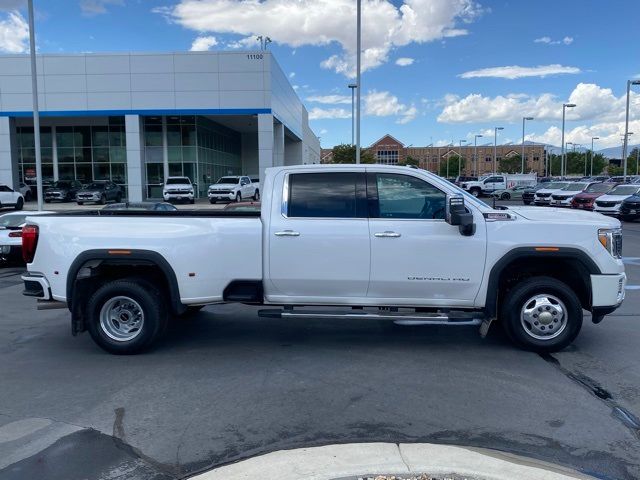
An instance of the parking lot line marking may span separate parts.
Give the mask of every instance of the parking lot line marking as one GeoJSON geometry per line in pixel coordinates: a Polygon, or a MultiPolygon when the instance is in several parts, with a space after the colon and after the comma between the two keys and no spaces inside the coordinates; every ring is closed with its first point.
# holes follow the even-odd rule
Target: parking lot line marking
{"type": "Polygon", "coordinates": [[[624,288],[627,290],[640,290],[640,285],[628,285],[624,288]]]}

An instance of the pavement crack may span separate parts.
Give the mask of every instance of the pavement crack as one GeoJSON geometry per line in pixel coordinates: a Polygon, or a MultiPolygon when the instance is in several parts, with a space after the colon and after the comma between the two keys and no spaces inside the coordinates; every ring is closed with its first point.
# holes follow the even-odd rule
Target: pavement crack
{"type": "Polygon", "coordinates": [[[397,446],[400,457],[407,470],[407,473],[411,473],[411,469],[408,463],[406,458],[404,456],[402,451],[401,444],[397,443],[396,446],[397,446]]]}
{"type": "Polygon", "coordinates": [[[612,394],[595,380],[585,374],[571,371],[562,365],[558,359],[549,353],[542,353],[538,355],[548,363],[554,367],[569,379],[581,387],[586,390],[611,409],[611,416],[618,421],[628,429],[636,439],[640,440],[640,420],[632,413],[617,403],[612,394]]]}

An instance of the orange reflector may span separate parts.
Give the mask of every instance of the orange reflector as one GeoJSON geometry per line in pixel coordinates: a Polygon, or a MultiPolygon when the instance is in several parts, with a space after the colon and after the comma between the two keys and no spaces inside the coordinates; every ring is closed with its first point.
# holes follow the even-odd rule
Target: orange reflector
{"type": "Polygon", "coordinates": [[[110,250],[107,252],[111,255],[127,255],[131,254],[131,251],[129,250],[110,250]]]}
{"type": "Polygon", "coordinates": [[[554,251],[558,251],[561,249],[558,247],[535,247],[535,250],[538,251],[544,252],[545,251],[549,252],[554,251]]]}

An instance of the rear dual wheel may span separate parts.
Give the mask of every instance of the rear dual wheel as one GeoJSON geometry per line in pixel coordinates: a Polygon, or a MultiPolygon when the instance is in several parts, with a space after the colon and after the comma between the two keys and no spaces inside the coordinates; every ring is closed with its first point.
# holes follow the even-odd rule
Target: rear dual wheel
{"type": "Polygon", "coordinates": [[[167,324],[167,309],[163,294],[157,286],[144,279],[133,278],[114,280],[101,286],[93,293],[87,305],[87,326],[93,340],[104,350],[113,354],[136,354],[151,346],[163,333],[167,324]]]}

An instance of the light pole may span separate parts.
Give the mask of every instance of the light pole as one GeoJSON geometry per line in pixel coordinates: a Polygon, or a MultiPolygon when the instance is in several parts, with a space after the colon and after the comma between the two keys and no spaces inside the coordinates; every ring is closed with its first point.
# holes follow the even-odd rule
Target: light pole
{"type": "Polygon", "coordinates": [[[473,176],[477,175],[477,139],[483,137],[483,135],[481,134],[477,134],[475,135],[474,136],[474,161],[473,176]]]}
{"type": "Polygon", "coordinates": [[[591,176],[593,176],[593,168],[594,150],[594,140],[597,140],[601,137],[593,137],[591,138],[592,142],[591,155],[590,175],[591,176]]]}
{"type": "Polygon", "coordinates": [[[561,146],[562,150],[561,155],[561,170],[560,175],[563,180],[566,172],[565,157],[565,114],[566,108],[574,108],[577,104],[567,103],[563,103],[562,118],[562,133],[561,146]]]}
{"type": "Polygon", "coordinates": [[[525,122],[528,120],[532,120],[535,118],[533,117],[523,117],[522,132],[522,148],[521,163],[522,161],[521,173],[524,174],[525,164],[525,122]]]}
{"type": "Polygon", "coordinates": [[[351,95],[352,99],[351,106],[352,106],[351,113],[351,145],[355,145],[354,136],[354,124],[355,120],[354,116],[355,104],[355,91],[354,91],[357,87],[357,85],[352,83],[348,85],[348,88],[351,89],[351,95]]]}
{"type": "Polygon", "coordinates": [[[459,144],[458,163],[458,176],[460,176],[461,168],[461,160],[462,144],[465,143],[469,143],[465,140],[459,140],[459,144]]]}
{"type": "Polygon", "coordinates": [[[496,174],[497,162],[497,134],[498,130],[502,130],[505,128],[503,127],[495,127],[494,130],[494,145],[493,166],[493,172],[494,176],[496,174]]]}
{"type": "Polygon", "coordinates": [[[360,164],[360,132],[361,110],[361,20],[362,0],[357,0],[357,43],[356,47],[357,51],[357,70],[356,74],[357,102],[356,132],[356,164],[360,164]]]}
{"type": "Polygon", "coordinates": [[[36,163],[36,177],[37,207],[40,212],[43,207],[42,169],[41,153],[40,124],[38,100],[37,80],[36,59],[35,38],[34,19],[33,0],[28,0],[28,11],[30,51],[32,90],[33,113],[34,135],[36,163]]]}
{"type": "Polygon", "coordinates": [[[627,151],[628,139],[629,131],[628,133],[629,121],[630,97],[630,93],[631,85],[640,85],[640,80],[627,80],[626,105],[625,128],[625,136],[623,142],[623,153],[624,171],[623,169],[624,182],[626,182],[627,172],[627,151]]]}

